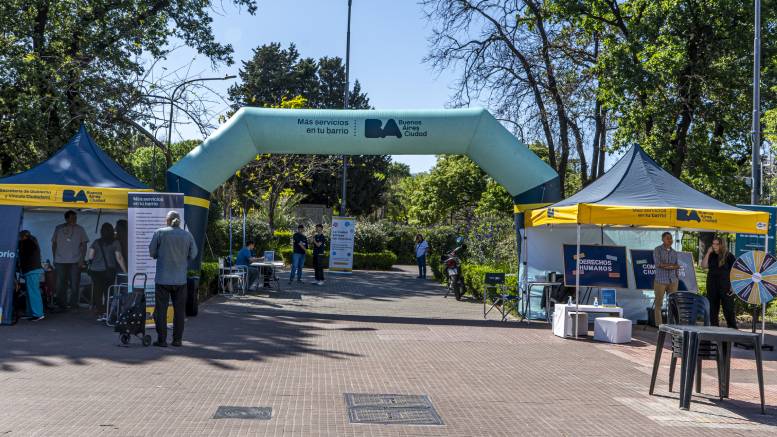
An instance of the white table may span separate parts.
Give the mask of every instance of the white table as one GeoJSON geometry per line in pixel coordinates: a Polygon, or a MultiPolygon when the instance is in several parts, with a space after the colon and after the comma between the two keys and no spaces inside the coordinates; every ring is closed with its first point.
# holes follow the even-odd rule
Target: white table
{"type": "MultiPolygon", "coordinates": [[[[552,325],[554,335],[561,337],[566,337],[567,327],[567,323],[575,323],[568,314],[571,312],[579,312],[614,315],[623,318],[623,308],[619,307],[611,307],[588,305],[582,305],[556,304],[554,308],[553,321],[552,325]]],[[[588,327],[581,327],[587,331],[588,327]]]]}
{"type": "MultiPolygon", "coordinates": [[[[271,276],[270,280],[276,282],[276,288],[280,291],[280,281],[278,276],[278,272],[280,272],[284,266],[284,262],[280,261],[260,261],[258,262],[250,263],[250,267],[258,269],[258,274],[257,279],[262,278],[263,281],[264,269],[271,269],[271,276]]],[[[254,284],[249,284],[249,289],[252,285],[254,284]]]]}

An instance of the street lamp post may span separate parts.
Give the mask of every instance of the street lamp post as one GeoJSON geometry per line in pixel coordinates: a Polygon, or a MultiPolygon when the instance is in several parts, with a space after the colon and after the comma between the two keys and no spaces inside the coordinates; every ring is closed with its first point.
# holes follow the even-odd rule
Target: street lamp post
{"type": "MultiPolygon", "coordinates": [[[[170,108],[168,124],[167,145],[167,149],[165,159],[167,165],[171,164],[167,159],[170,152],[172,132],[174,108],[175,102],[180,96],[176,97],[176,93],[181,89],[187,85],[195,82],[208,81],[213,81],[230,80],[237,77],[234,75],[226,75],[221,77],[198,78],[187,80],[177,85],[174,89],[169,98],[170,108]]],[[[152,172],[154,179],[156,176],[156,154],[154,151],[152,162],[153,167],[152,172]]]]}
{"type": "MultiPolygon", "coordinates": [[[[349,75],[350,53],[350,38],[351,16],[351,12],[352,0],[348,0],[347,31],[347,39],[345,65],[345,81],[344,104],[344,109],[349,109],[349,75]]],[[[345,217],[347,208],[347,181],[348,159],[346,154],[342,154],[343,163],[342,184],[342,198],[340,215],[345,217]]]]}
{"type": "Polygon", "coordinates": [[[759,204],[761,199],[761,160],[760,156],[761,138],[760,113],[760,79],[761,33],[761,0],[755,0],[754,39],[754,54],[753,77],[753,105],[752,132],[751,193],[751,204],[759,204]]]}

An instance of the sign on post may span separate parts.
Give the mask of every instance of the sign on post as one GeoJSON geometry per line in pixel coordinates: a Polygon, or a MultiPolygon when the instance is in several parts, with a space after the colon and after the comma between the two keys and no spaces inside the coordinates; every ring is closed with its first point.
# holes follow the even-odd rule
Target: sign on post
{"type": "MultiPolygon", "coordinates": [[[[634,276],[636,289],[649,290],[654,288],[655,268],[653,256],[653,250],[635,249],[631,249],[632,271],[634,276]]],[[[689,252],[678,252],[678,263],[680,267],[678,274],[679,280],[678,291],[689,291],[698,292],[698,287],[693,259],[693,255],[689,252]]]]}
{"type": "MultiPolygon", "coordinates": [[[[628,288],[626,246],[612,246],[580,245],[580,259],[579,286],[584,287],[597,287],[628,288]]],[[[575,277],[577,273],[575,256],[577,251],[576,245],[563,244],[564,280],[565,286],[574,287],[576,283],[575,277]]]]}
{"type": "Polygon", "coordinates": [[[353,257],[354,239],[356,223],[354,217],[345,217],[333,216],[332,220],[330,240],[329,271],[335,273],[351,273],[353,265],[353,257]]]}
{"type": "Polygon", "coordinates": [[[15,279],[18,243],[22,212],[22,206],[0,206],[0,229],[4,229],[0,234],[0,324],[7,325],[14,323],[13,316],[13,298],[15,286],[15,279]]]}
{"type": "MultiPolygon", "coordinates": [[[[128,258],[129,288],[133,286],[132,281],[136,274],[141,273],[147,275],[146,296],[146,324],[153,324],[153,314],[155,303],[155,291],[156,261],[149,255],[149,245],[155,231],[160,228],[166,226],[166,214],[172,210],[177,211],[182,219],[182,229],[184,225],[184,195],[179,193],[134,192],[136,193],[128,193],[128,229],[130,238],[128,250],[128,258]]],[[[172,307],[168,307],[167,322],[172,323],[172,307]]]]}

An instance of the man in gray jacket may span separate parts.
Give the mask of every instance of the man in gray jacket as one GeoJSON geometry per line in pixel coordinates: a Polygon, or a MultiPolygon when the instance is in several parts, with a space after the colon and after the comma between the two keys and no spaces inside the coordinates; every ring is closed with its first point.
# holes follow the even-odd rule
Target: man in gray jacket
{"type": "Polygon", "coordinates": [[[154,345],[161,347],[167,347],[167,322],[166,318],[169,301],[172,297],[174,315],[173,326],[173,337],[172,346],[182,347],[182,337],[184,329],[186,301],[187,295],[187,279],[188,263],[197,256],[197,248],[193,236],[187,231],[180,228],[181,222],[180,215],[174,211],[169,211],[166,217],[167,226],[159,229],[153,235],[149,248],[150,256],[156,260],[155,299],[155,322],[158,338],[154,345]]]}

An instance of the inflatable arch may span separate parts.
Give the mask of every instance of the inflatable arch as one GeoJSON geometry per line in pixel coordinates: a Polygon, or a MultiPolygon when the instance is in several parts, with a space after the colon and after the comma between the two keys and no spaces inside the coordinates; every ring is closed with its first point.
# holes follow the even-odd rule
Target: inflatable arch
{"type": "Polygon", "coordinates": [[[200,248],[203,248],[210,193],[260,153],[317,154],[461,154],[469,157],[513,196],[517,228],[523,228],[523,211],[543,206],[560,200],[559,180],[556,172],[521,143],[485,109],[411,110],[308,110],[241,108],[222,126],[200,145],[171,167],[167,173],[167,190],[185,194],[185,219],[200,248]]]}

